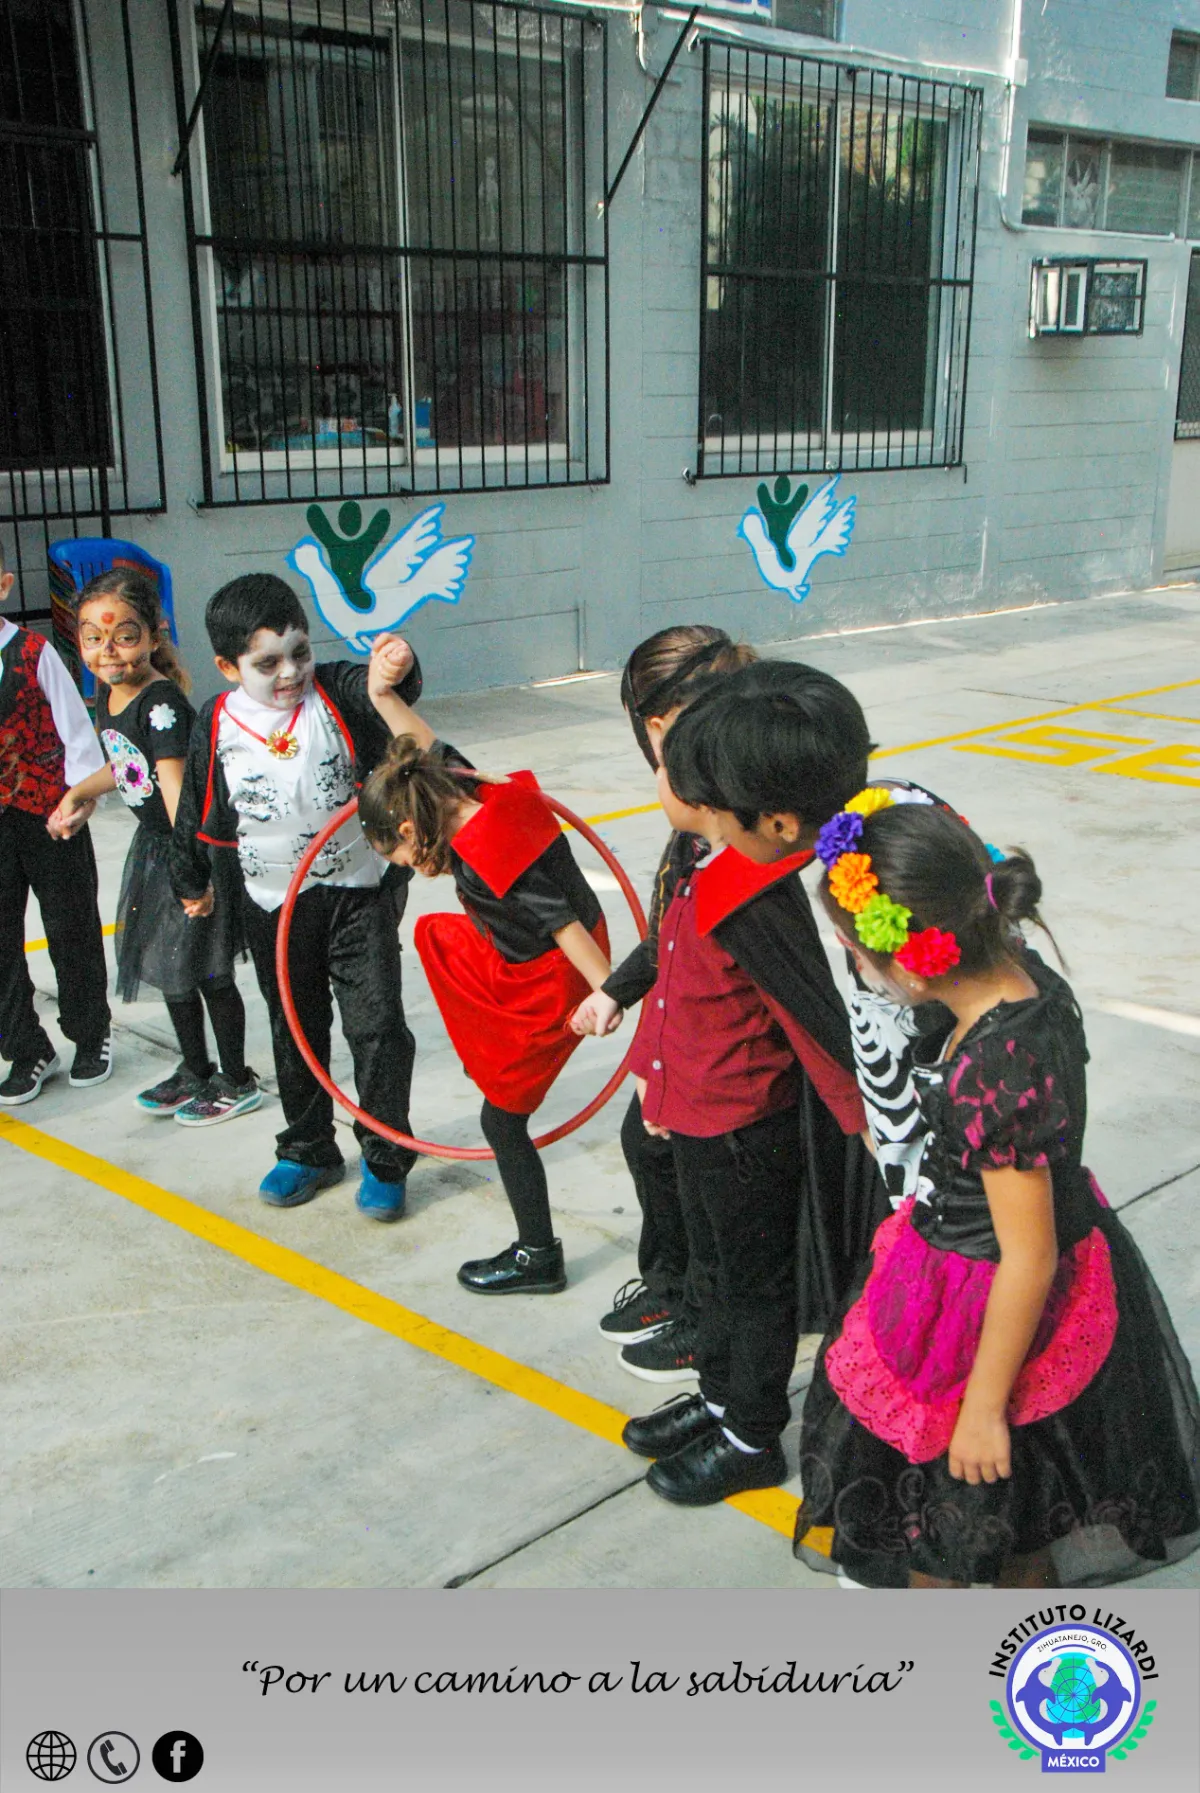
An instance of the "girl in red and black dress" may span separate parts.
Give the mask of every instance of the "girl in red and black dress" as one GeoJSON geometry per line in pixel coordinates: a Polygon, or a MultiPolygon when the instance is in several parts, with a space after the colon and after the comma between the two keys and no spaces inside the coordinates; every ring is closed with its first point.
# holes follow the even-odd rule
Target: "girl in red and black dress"
{"type": "Polygon", "coordinates": [[[517,1222],[518,1238],[505,1252],[461,1266],[459,1283],[480,1294],[551,1293],[566,1287],[561,1243],[554,1236],[544,1167],[529,1135],[529,1121],[580,1040],[567,1026],[579,1002],[610,975],[608,935],[600,904],[575,862],[565,837],[530,772],[516,773],[503,783],[454,774],[432,751],[432,733],[422,724],[423,734],[399,734],[361,793],[359,814],[365,834],[378,852],[429,877],[450,873],[466,914],[426,914],[416,923],[415,942],[445,1025],[468,1074],[484,1094],[481,1123],[517,1222]]]}

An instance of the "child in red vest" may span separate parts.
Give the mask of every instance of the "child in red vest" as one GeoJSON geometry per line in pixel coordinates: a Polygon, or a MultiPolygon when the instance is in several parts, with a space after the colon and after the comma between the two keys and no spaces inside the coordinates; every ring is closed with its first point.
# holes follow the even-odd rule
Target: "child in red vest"
{"type": "MultiPolygon", "coordinates": [[[[0,1104],[9,1108],[31,1102],[60,1067],[55,1047],[38,1019],[25,951],[25,913],[30,890],[37,898],[58,987],[59,1026],[76,1048],[68,1080],[76,1088],[105,1082],[112,1070],[107,974],[97,899],[96,860],[86,825],[70,840],[53,839],[46,824],[70,786],[103,767],[103,756],[81,696],[52,646],[40,636],[0,618],[0,1053],[12,1067],[0,1085],[0,1104]]],[[[0,603],[5,602],[14,582],[0,550],[0,603]]]]}

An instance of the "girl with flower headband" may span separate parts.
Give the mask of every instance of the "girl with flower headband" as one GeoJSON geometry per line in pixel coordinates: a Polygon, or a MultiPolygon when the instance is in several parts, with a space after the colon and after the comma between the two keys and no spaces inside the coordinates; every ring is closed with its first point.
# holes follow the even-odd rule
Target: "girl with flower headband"
{"type": "Polygon", "coordinates": [[[1039,924],[1040,881],[1028,855],[995,856],[959,817],[873,787],[859,793],[818,835],[824,905],[863,972],[912,1006],[942,1003],[946,1022],[913,1044],[913,1072],[928,1133],[923,1168],[930,1200],[904,1203],[877,1231],[870,1273],[825,1341],[805,1407],[800,1461],[805,1498],[796,1522],[796,1555],[868,1587],[1104,1584],[1180,1558],[1200,1543],[1200,1401],[1165,1309],[1138,1251],[1083,1164],[1087,1054],[1081,1015],[1067,983],[1023,943],[1022,922],[1039,924]]]}
{"type": "Polygon", "coordinates": [[[91,579],[75,601],[81,656],[97,682],[96,727],[107,759],[103,768],[69,789],[49,821],[50,831],[66,839],[82,825],[99,795],[116,789],[137,822],[123,871],[116,928],[117,990],[126,1002],[135,1001],[143,984],[162,992],[183,1058],[176,1070],[135,1098],[142,1112],[195,1127],[215,1124],[258,1109],[263,1099],[255,1074],[245,1066],[245,1009],[234,976],[235,958],[244,952],[241,887],[236,870],[220,860],[213,868],[215,899],[208,913],[186,914],[172,890],[167,856],[195,714],[187,697],[191,682],[170,642],[156,587],[144,571],[120,565],[91,579]],[[220,1069],[209,1058],[205,1025],[206,1014],[214,1035],[220,1069]]]}

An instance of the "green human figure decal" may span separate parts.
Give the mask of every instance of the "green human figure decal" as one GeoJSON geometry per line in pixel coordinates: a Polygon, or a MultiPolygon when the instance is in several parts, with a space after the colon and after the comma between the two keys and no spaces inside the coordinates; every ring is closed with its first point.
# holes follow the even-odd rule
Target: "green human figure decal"
{"type": "Polygon", "coordinates": [[[795,517],[807,501],[809,490],[808,484],[800,484],[789,499],[790,479],[782,474],[775,481],[773,498],[766,482],[761,482],[757,489],[759,505],[770,538],[777,550],[783,569],[790,571],[796,566],[795,558],[787,544],[788,531],[795,517]]]}
{"type": "Polygon", "coordinates": [[[306,513],[309,526],[327,550],[331,568],[349,604],[358,610],[366,612],[373,608],[375,600],[362,586],[363,571],[386,534],[390,519],[389,510],[381,507],[364,529],[361,508],[355,500],[348,500],[339,507],[336,530],[318,504],[310,505],[306,513]]]}

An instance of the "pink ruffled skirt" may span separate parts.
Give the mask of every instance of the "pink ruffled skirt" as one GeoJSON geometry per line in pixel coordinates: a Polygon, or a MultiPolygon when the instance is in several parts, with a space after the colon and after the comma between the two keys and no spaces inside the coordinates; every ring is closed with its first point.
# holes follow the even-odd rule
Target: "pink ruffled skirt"
{"type": "MultiPolygon", "coordinates": [[[[903,1453],[910,1463],[928,1463],[947,1451],[978,1346],[996,1265],[932,1246],[911,1225],[911,1198],[879,1226],[873,1244],[874,1262],[862,1296],[848,1312],[840,1335],[829,1347],[824,1360],[828,1379],[843,1405],[878,1438],[903,1453]]],[[[1061,1257],[1035,1339],[1010,1396],[1007,1418],[1016,1427],[1043,1419],[1073,1403],[1105,1363],[1117,1330],[1117,1301],[1109,1249],[1099,1227],[1061,1257]]]]}

